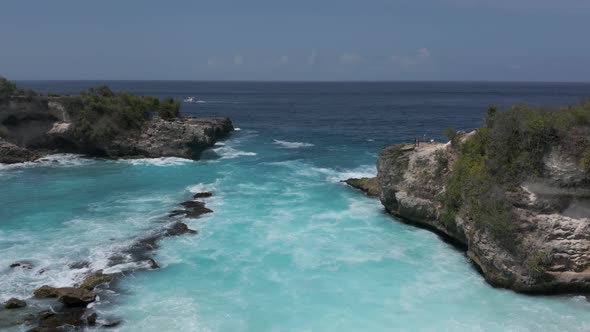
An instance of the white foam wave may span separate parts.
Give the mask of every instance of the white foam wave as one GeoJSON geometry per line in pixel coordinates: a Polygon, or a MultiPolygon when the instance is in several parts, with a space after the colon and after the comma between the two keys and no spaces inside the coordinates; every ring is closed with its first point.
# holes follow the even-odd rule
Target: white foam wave
{"type": "Polygon", "coordinates": [[[186,190],[194,194],[202,192],[213,192],[217,191],[218,179],[216,182],[212,183],[200,183],[186,187],[186,190]]]}
{"type": "Polygon", "coordinates": [[[124,162],[136,166],[157,166],[161,167],[172,166],[178,166],[188,164],[194,162],[193,160],[175,157],[162,157],[158,158],[151,158],[129,159],[124,159],[119,162],[124,162]]]}
{"type": "Polygon", "coordinates": [[[74,154],[52,154],[54,155],[49,155],[34,161],[12,164],[0,164],[0,170],[6,170],[26,168],[34,167],[47,166],[74,167],[90,163],[93,161],[90,159],[85,159],[82,155],[74,154]]]}
{"type": "Polygon", "coordinates": [[[288,148],[293,149],[307,147],[312,147],[315,145],[314,144],[302,142],[293,142],[278,140],[274,139],[274,144],[278,145],[284,148],[288,148]]]}
{"type": "Polygon", "coordinates": [[[375,165],[365,165],[356,168],[342,171],[336,172],[332,175],[328,176],[328,180],[332,182],[340,182],[347,179],[352,178],[362,178],[369,177],[367,178],[375,177],[377,172],[375,165]]]}
{"type": "Polygon", "coordinates": [[[257,153],[238,150],[230,146],[225,145],[217,148],[214,148],[213,151],[223,159],[230,159],[237,158],[243,156],[255,156],[258,154],[257,153]]]}

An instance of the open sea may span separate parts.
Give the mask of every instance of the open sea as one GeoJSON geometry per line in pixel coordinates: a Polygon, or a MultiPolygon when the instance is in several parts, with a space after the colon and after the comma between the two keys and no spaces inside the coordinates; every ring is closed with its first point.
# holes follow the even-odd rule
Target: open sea
{"type": "MultiPolygon", "coordinates": [[[[441,133],[447,126],[468,131],[479,126],[489,103],[504,107],[517,103],[552,106],[573,104],[590,96],[590,84],[548,83],[429,83],[407,82],[385,83],[325,83],[138,81],[91,82],[87,81],[26,81],[18,85],[43,92],[73,93],[106,83],[116,91],[183,99],[193,95],[198,102],[181,104],[184,115],[217,115],[230,117],[237,131],[205,153],[200,161],[171,158],[107,161],[82,158],[74,155],[56,155],[41,162],[0,166],[0,302],[14,296],[27,299],[39,285],[68,286],[80,281],[89,270],[124,271],[125,276],[109,296],[102,296],[94,306],[100,319],[123,320],[110,331],[557,331],[590,331],[590,302],[583,296],[527,296],[489,286],[462,253],[431,232],[402,223],[385,213],[379,201],[369,198],[339,182],[345,178],[375,175],[378,151],[387,145],[421,138],[443,140],[441,133]],[[212,191],[215,195],[205,201],[213,213],[185,222],[200,233],[165,239],[153,256],[161,269],[134,271],[125,266],[108,267],[108,258],[162,226],[161,218],[200,191],[212,191]],[[32,270],[8,268],[15,261],[32,262],[32,270]],[[69,269],[68,264],[83,260],[92,264],[86,269],[69,269]]],[[[3,328],[0,321],[1,331],[22,331],[27,327],[3,328]]]]}

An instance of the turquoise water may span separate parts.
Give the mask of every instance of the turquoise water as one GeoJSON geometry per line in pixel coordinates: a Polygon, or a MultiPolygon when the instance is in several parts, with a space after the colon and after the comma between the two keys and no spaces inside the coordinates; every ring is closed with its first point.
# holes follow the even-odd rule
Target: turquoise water
{"type": "MultiPolygon", "coordinates": [[[[590,330],[590,302],[583,296],[532,297],[489,287],[463,254],[431,233],[399,222],[385,213],[379,202],[343,185],[340,180],[355,176],[374,175],[378,148],[410,137],[424,129],[411,127],[417,116],[434,129],[456,123],[465,128],[477,126],[482,111],[459,110],[455,118],[425,111],[429,106],[416,106],[417,113],[399,110],[388,115],[377,111],[386,97],[372,95],[347,104],[354,108],[342,109],[341,98],[353,98],[342,93],[310,98],[269,94],[267,101],[257,93],[201,97],[235,104],[214,103],[199,110],[184,106],[187,113],[230,114],[239,130],[204,154],[201,162],[174,158],[109,161],[86,159],[70,155],[57,155],[38,163],[0,167],[0,301],[13,296],[26,298],[40,285],[68,286],[80,281],[89,270],[123,271],[125,275],[111,293],[105,293],[93,307],[103,319],[123,321],[110,331],[586,331],[590,330]],[[165,239],[152,255],[161,267],[157,270],[138,270],[135,264],[108,266],[108,258],[130,246],[137,239],[165,226],[167,213],[199,191],[213,191],[214,197],[205,200],[214,213],[184,221],[200,234],[165,239]],[[333,113],[315,113],[292,100],[332,107],[333,113]],[[89,269],[70,270],[66,264],[83,260],[91,262],[89,269]],[[33,270],[8,268],[15,260],[33,263],[33,270]],[[367,99],[379,100],[378,106],[367,106],[367,99]],[[366,121],[346,122],[353,115],[366,121]],[[351,110],[366,107],[364,113],[351,110]],[[264,118],[255,115],[264,111],[264,118]]],[[[500,96],[488,95],[478,100],[472,93],[469,98],[453,95],[442,99],[472,106],[500,96]]],[[[425,105],[451,103],[429,99],[432,92],[424,94],[425,105]]],[[[566,91],[554,99],[556,103],[573,99],[566,91]]],[[[545,95],[543,91],[523,93],[524,99],[545,95]]]]}

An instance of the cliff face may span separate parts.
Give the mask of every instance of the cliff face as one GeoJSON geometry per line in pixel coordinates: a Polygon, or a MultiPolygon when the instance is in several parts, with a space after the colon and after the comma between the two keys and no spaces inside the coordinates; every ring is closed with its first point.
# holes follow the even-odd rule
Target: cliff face
{"type": "Polygon", "coordinates": [[[543,160],[544,173],[505,193],[510,200],[514,217],[512,221],[514,237],[507,241],[499,241],[484,227],[476,223],[467,215],[456,215],[453,223],[445,222],[442,216],[443,208],[440,198],[445,189],[445,180],[452,172],[453,162],[457,156],[449,144],[432,143],[416,147],[412,144],[391,146],[382,150],[378,163],[378,179],[381,190],[380,198],[387,211],[410,222],[422,225],[443,234],[466,247],[468,256],[481,270],[487,281],[495,286],[509,288],[517,291],[537,293],[572,292],[580,293],[590,291],[590,205],[590,189],[588,175],[579,168],[579,162],[556,147],[547,153],[543,160]]]}
{"type": "Polygon", "coordinates": [[[35,97],[31,98],[17,97],[2,101],[0,105],[0,163],[15,163],[33,160],[48,153],[61,152],[77,153],[110,158],[131,157],[177,157],[197,159],[202,151],[210,147],[218,140],[233,130],[230,119],[219,117],[181,117],[171,120],[157,118],[146,120],[140,129],[118,134],[114,137],[94,139],[81,135],[74,123],[70,121],[64,106],[65,97],[35,97]]]}

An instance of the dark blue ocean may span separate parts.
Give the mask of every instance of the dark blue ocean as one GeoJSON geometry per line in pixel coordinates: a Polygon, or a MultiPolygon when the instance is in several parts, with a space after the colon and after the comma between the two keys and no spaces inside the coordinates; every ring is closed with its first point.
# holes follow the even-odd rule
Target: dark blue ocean
{"type": "Polygon", "coordinates": [[[123,321],[115,330],[124,331],[586,331],[590,330],[590,303],[582,296],[532,297],[489,287],[463,254],[428,231],[404,224],[385,214],[380,203],[341,184],[343,178],[374,175],[378,151],[388,145],[417,138],[443,140],[441,133],[447,126],[468,131],[480,126],[488,105],[494,104],[502,108],[518,103],[561,107],[590,97],[590,84],[550,83],[385,82],[365,83],[248,82],[74,81],[18,82],[21,86],[44,92],[75,93],[104,83],[117,91],[182,99],[193,96],[197,102],[181,104],[184,115],[217,115],[230,117],[237,129],[229,138],[205,152],[201,161],[167,158],[111,161],[86,159],[73,155],[56,155],[43,162],[0,167],[0,301],[13,296],[27,298],[38,285],[68,286],[80,281],[89,270],[123,271],[127,274],[115,293],[105,297],[94,306],[100,317],[123,321]],[[199,230],[199,235],[165,239],[154,257],[162,269],[134,272],[135,266],[107,266],[108,257],[161,226],[160,218],[194,193],[207,190],[215,193],[206,204],[216,212],[196,220],[186,220],[190,227],[199,230]],[[34,270],[10,270],[7,265],[20,259],[34,263],[34,270]],[[87,269],[71,270],[66,265],[82,259],[92,262],[87,269]]]}

